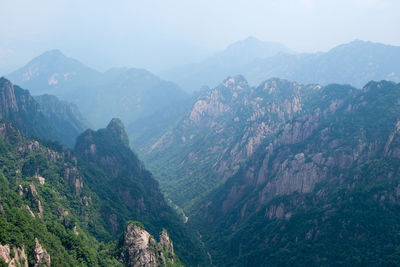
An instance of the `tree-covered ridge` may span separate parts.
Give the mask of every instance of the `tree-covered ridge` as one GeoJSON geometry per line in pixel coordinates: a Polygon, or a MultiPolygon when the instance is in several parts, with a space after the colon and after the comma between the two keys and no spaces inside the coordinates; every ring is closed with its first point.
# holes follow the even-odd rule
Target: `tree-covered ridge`
{"type": "MultiPolygon", "coordinates": [[[[0,216],[0,245],[11,247],[10,258],[15,257],[14,247],[26,253],[26,259],[31,266],[38,262],[37,251],[45,251],[53,266],[118,266],[126,264],[120,252],[124,249],[118,241],[123,233],[123,228],[116,227],[115,223],[121,222],[122,226],[129,220],[141,220],[155,237],[166,228],[174,243],[177,253],[163,253],[181,267],[181,262],[178,257],[187,265],[196,265],[203,262],[204,256],[201,248],[189,230],[166,204],[158,189],[158,185],[129,148],[127,139],[122,123],[118,120],[113,120],[106,129],[99,130],[97,153],[108,158],[113,158],[115,166],[120,168],[121,172],[117,174],[100,158],[91,159],[75,156],[74,152],[56,143],[46,142],[46,146],[35,140],[26,138],[11,124],[2,120],[0,124],[0,162],[2,167],[0,175],[1,181],[0,216]],[[139,196],[125,203],[124,195],[113,193],[113,184],[131,192],[133,197],[139,196]]],[[[176,266],[169,261],[165,261],[163,266],[176,266]]]]}

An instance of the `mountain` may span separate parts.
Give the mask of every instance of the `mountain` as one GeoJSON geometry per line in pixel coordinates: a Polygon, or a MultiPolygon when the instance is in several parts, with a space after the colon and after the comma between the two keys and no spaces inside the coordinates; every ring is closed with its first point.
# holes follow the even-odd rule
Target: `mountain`
{"type": "Polygon", "coordinates": [[[68,91],[82,90],[84,88],[89,85],[83,81],[89,81],[97,78],[100,74],[96,71],[83,65],[83,64],[74,59],[64,56],[60,50],[52,50],[44,53],[28,62],[25,66],[6,76],[13,82],[25,88],[30,88],[30,90],[33,95],[46,94],[52,94],[60,97],[68,91]],[[81,81],[80,87],[77,87],[76,81],[81,81]]]}
{"type": "Polygon", "coordinates": [[[71,58],[64,56],[59,50],[53,50],[45,53],[32,60],[25,66],[7,76],[12,82],[30,89],[33,94],[53,94],[62,100],[75,103],[85,118],[97,128],[105,124],[114,117],[119,117],[128,124],[142,117],[149,116],[165,107],[170,106],[189,97],[176,84],[162,80],[153,74],[143,69],[127,68],[117,68],[104,72],[94,70],[71,58]]]}
{"type": "Polygon", "coordinates": [[[59,142],[72,147],[76,138],[81,132],[87,128],[87,124],[80,114],[76,107],[64,102],[60,102],[55,96],[42,96],[34,98],[30,95],[29,91],[12,84],[11,82],[4,78],[0,78],[0,94],[1,108],[0,117],[16,124],[23,134],[29,136],[33,136],[59,142]]]}
{"type": "Polygon", "coordinates": [[[202,249],[195,236],[168,205],[160,191],[157,183],[129,147],[129,140],[122,122],[118,119],[113,119],[106,128],[97,131],[87,130],[77,139],[75,150],[78,159],[81,163],[82,173],[86,179],[85,181],[94,193],[100,196],[99,205],[109,232],[115,236],[123,232],[125,223],[133,219],[142,223],[153,234],[161,232],[163,228],[167,228],[175,244],[175,250],[184,263],[192,265],[203,264],[205,259],[202,249]]]}
{"type": "Polygon", "coordinates": [[[254,37],[249,37],[245,39],[235,42],[222,51],[216,53],[202,62],[188,65],[172,69],[160,74],[164,78],[174,81],[187,91],[191,92],[199,90],[202,86],[206,85],[212,87],[216,86],[222,79],[230,75],[239,73],[239,69],[257,59],[270,57],[280,53],[294,53],[291,50],[282,44],[278,43],[261,41],[254,37]]]}
{"type": "Polygon", "coordinates": [[[263,59],[258,59],[242,68],[239,72],[245,75],[252,84],[256,84],[270,77],[278,77],[286,79],[295,80],[302,83],[318,83],[324,85],[332,83],[337,83],[350,84],[357,87],[361,87],[371,80],[388,80],[400,82],[400,47],[356,40],[352,42],[338,46],[325,53],[305,54],[289,55],[281,54],[271,57],[263,59]]]}

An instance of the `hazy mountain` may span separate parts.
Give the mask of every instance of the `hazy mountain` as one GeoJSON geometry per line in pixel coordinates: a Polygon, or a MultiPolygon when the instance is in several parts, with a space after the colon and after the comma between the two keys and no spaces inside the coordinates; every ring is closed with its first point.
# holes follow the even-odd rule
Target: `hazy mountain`
{"type": "Polygon", "coordinates": [[[185,93],[175,84],[160,79],[151,73],[143,69],[127,68],[112,69],[106,72],[98,72],[73,59],[67,57],[57,50],[47,52],[32,60],[25,66],[9,75],[9,79],[15,83],[29,88],[34,95],[46,93],[55,95],[66,101],[74,103],[88,120],[96,127],[103,125],[114,117],[119,117],[129,125],[133,121],[144,116],[148,116],[161,109],[187,97],[185,93]]]}
{"type": "Polygon", "coordinates": [[[338,46],[325,53],[305,54],[290,55],[282,54],[263,59],[259,59],[241,68],[239,72],[243,74],[248,78],[250,83],[256,84],[270,77],[278,77],[293,80],[304,83],[318,83],[324,85],[331,83],[337,83],[350,84],[357,87],[361,87],[371,80],[391,80],[396,82],[400,82],[400,47],[356,40],[356,41],[338,46]]]}
{"type": "Polygon", "coordinates": [[[57,97],[52,95],[45,94],[38,96],[34,96],[34,100],[40,105],[40,110],[50,124],[55,128],[58,133],[58,139],[63,140],[72,147],[75,143],[77,136],[83,132],[90,127],[89,123],[81,114],[78,108],[74,104],[68,103],[64,101],[60,101],[57,97]]]}
{"type": "Polygon", "coordinates": [[[221,80],[230,75],[239,73],[238,70],[256,59],[270,57],[280,53],[294,53],[291,50],[282,44],[273,42],[267,42],[259,40],[254,37],[248,37],[247,39],[241,40],[230,45],[222,51],[216,53],[202,62],[188,65],[172,69],[160,74],[161,76],[176,82],[185,90],[191,92],[199,90],[204,84],[212,87],[216,86],[221,80]]]}
{"type": "Polygon", "coordinates": [[[78,90],[84,90],[87,86],[91,84],[86,82],[100,77],[100,73],[90,68],[85,66],[77,60],[65,56],[58,50],[50,50],[33,59],[21,68],[6,76],[12,81],[12,82],[26,88],[30,88],[30,90],[33,95],[46,94],[50,94],[62,97],[78,90]]]}
{"type": "Polygon", "coordinates": [[[87,128],[87,124],[85,120],[80,114],[78,110],[73,105],[59,101],[56,97],[47,95],[34,98],[30,95],[29,91],[12,84],[11,82],[4,78],[0,78],[0,94],[1,108],[0,117],[14,123],[21,131],[24,135],[33,136],[58,142],[71,147],[74,145],[76,137],[87,128]]]}
{"type": "Polygon", "coordinates": [[[206,85],[214,87],[225,77],[238,74],[244,75],[248,80],[250,84],[255,85],[267,79],[276,77],[293,80],[304,83],[317,83],[324,85],[331,83],[337,83],[350,84],[359,88],[371,80],[390,80],[400,82],[400,47],[362,41],[358,40],[337,46],[329,51],[309,54],[298,54],[292,53],[282,45],[257,41],[253,37],[231,45],[227,49],[200,63],[182,67],[162,74],[166,78],[176,82],[188,91],[199,90],[201,86],[206,85]]]}

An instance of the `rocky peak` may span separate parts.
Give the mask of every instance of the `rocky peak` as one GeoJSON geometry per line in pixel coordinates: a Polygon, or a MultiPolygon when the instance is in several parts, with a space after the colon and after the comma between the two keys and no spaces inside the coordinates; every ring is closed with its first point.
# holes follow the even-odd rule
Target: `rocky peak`
{"type": "Polygon", "coordinates": [[[144,266],[148,267],[165,266],[175,263],[175,256],[173,250],[173,245],[165,228],[160,235],[160,242],[157,244],[156,240],[146,231],[141,223],[137,222],[130,222],[127,223],[123,237],[123,251],[121,255],[121,259],[125,265],[135,267],[144,266]]]}
{"type": "Polygon", "coordinates": [[[126,146],[129,147],[129,139],[126,133],[124,125],[121,120],[117,118],[113,118],[108,125],[106,129],[107,129],[107,131],[111,133],[111,135],[121,142],[126,146]]]}
{"type": "Polygon", "coordinates": [[[235,75],[237,76],[233,76],[229,77],[222,82],[222,86],[228,88],[229,88],[232,90],[244,90],[248,88],[248,83],[246,79],[241,75],[235,75]]]}
{"type": "Polygon", "coordinates": [[[174,253],[174,250],[172,241],[170,239],[168,232],[167,233],[166,229],[163,229],[160,235],[159,248],[160,249],[167,249],[165,250],[172,254],[174,253]]]}
{"type": "Polygon", "coordinates": [[[34,256],[36,263],[34,266],[37,267],[42,266],[46,266],[50,267],[51,265],[51,260],[50,255],[42,246],[39,242],[37,238],[35,238],[35,243],[34,256]]]}

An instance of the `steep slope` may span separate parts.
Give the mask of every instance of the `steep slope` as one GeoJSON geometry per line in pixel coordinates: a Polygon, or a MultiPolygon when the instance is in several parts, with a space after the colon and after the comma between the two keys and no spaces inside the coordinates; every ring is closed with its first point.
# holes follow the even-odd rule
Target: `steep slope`
{"type": "Polygon", "coordinates": [[[199,90],[203,85],[207,85],[213,87],[217,85],[221,80],[230,75],[241,73],[237,70],[257,59],[270,57],[280,53],[294,53],[291,50],[282,44],[273,42],[267,42],[259,40],[254,37],[249,37],[247,38],[233,43],[223,50],[216,53],[202,62],[172,69],[160,74],[161,76],[178,83],[181,87],[190,92],[199,90]]]}
{"type": "Polygon", "coordinates": [[[44,96],[36,98],[32,97],[28,91],[14,85],[5,78],[0,78],[0,97],[1,104],[0,117],[15,123],[22,133],[27,136],[33,136],[59,142],[72,147],[76,138],[83,130],[87,128],[86,124],[76,108],[66,103],[60,102],[57,98],[50,96],[44,96]]]}
{"type": "Polygon", "coordinates": [[[175,243],[176,252],[184,263],[191,265],[203,264],[205,258],[201,247],[187,227],[183,224],[181,220],[167,204],[158,188],[158,184],[153,178],[150,172],[145,169],[143,165],[129,147],[129,141],[122,122],[117,119],[113,119],[106,128],[97,131],[87,130],[78,138],[75,149],[88,185],[100,198],[101,210],[107,224],[108,229],[114,236],[122,233],[126,222],[133,219],[142,222],[152,235],[161,232],[163,228],[167,229],[175,243]]]}
{"type": "Polygon", "coordinates": [[[282,54],[267,58],[256,60],[240,69],[240,73],[242,73],[248,78],[251,83],[258,83],[269,77],[278,77],[297,81],[303,83],[318,83],[324,85],[332,83],[337,83],[350,84],[357,87],[361,87],[371,80],[391,80],[396,82],[400,82],[400,47],[357,40],[349,43],[340,45],[324,53],[309,54],[289,55],[282,54]]]}
{"type": "Polygon", "coordinates": [[[168,197],[172,199],[176,204],[189,208],[200,198],[230,177],[255,153],[262,142],[266,139],[271,138],[281,130],[287,121],[291,119],[302,110],[303,98],[322,87],[312,85],[306,86],[293,82],[276,79],[269,80],[256,87],[250,87],[242,76],[235,76],[227,79],[219,86],[205,93],[199,97],[190,109],[174,126],[149,148],[144,158],[159,180],[168,197]]]}
{"type": "Polygon", "coordinates": [[[82,116],[76,105],[59,100],[56,96],[46,94],[38,96],[34,96],[35,101],[40,105],[40,110],[47,120],[58,132],[59,140],[64,140],[65,143],[73,146],[76,140],[76,137],[80,134],[90,126],[86,119],[82,116]]]}
{"type": "Polygon", "coordinates": [[[310,266],[333,265],[398,265],[400,260],[398,249],[400,242],[397,233],[400,228],[400,217],[398,212],[400,207],[399,191],[400,177],[400,127],[400,84],[384,81],[368,83],[361,91],[347,86],[333,85],[315,91],[304,99],[301,112],[286,122],[282,130],[269,139],[265,139],[257,150],[232,178],[203,200],[192,220],[199,227],[216,265],[221,266],[259,266],[306,265],[310,266]]]}
{"type": "Polygon", "coordinates": [[[8,122],[0,120],[0,161],[2,167],[0,171],[0,189],[1,193],[0,206],[0,263],[8,263],[12,266],[56,266],[121,266],[113,255],[113,244],[101,245],[99,241],[94,238],[93,233],[101,234],[107,232],[101,223],[101,217],[96,204],[98,197],[90,191],[85,183],[77,167],[76,159],[70,151],[53,144],[53,149],[42,145],[37,141],[24,138],[17,129],[8,122]]]}
{"type": "Polygon", "coordinates": [[[54,94],[62,100],[74,103],[88,120],[97,128],[107,123],[114,117],[119,117],[128,124],[139,118],[149,116],[165,107],[170,106],[188,97],[176,84],[162,80],[147,70],[131,68],[122,68],[112,69],[104,73],[96,71],[71,58],[64,56],[59,50],[44,53],[31,61],[25,66],[7,76],[12,82],[30,89],[33,95],[44,94],[54,94]]]}

